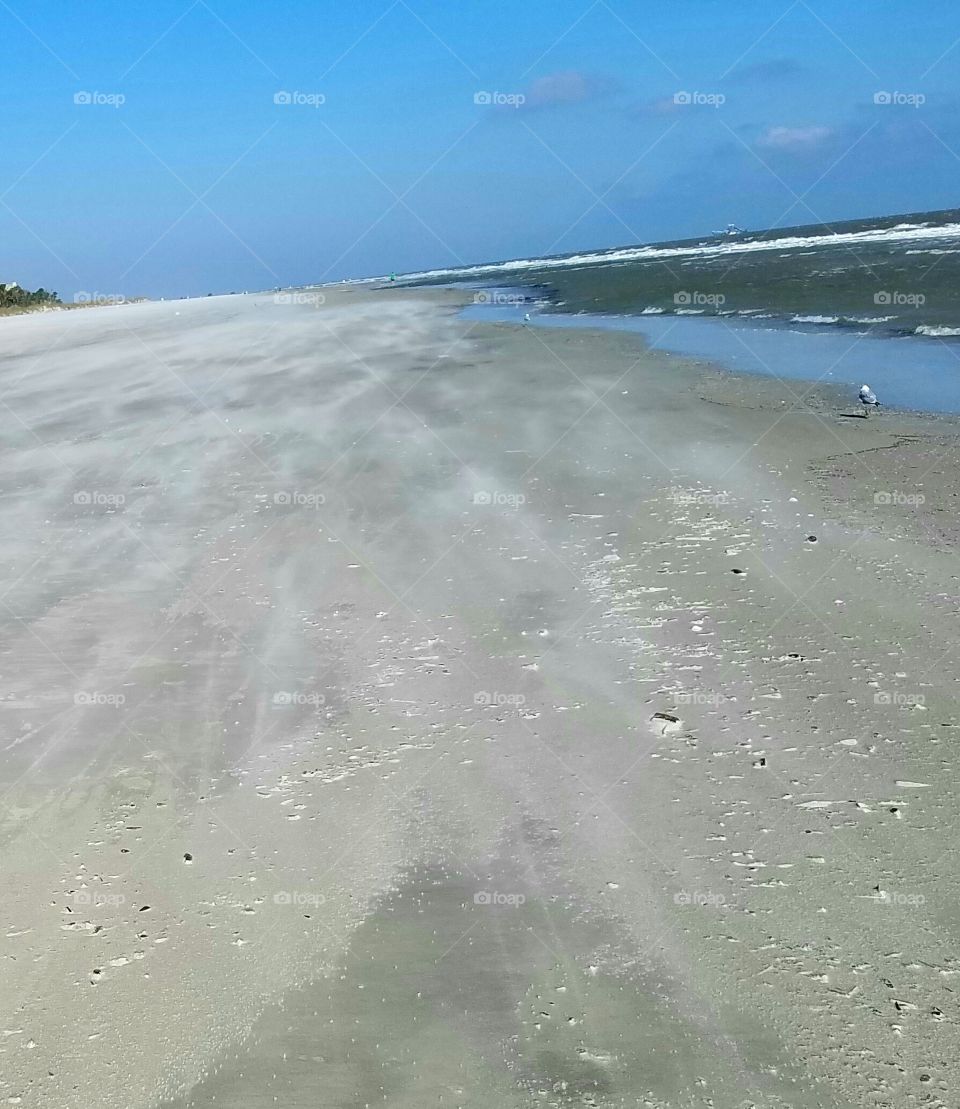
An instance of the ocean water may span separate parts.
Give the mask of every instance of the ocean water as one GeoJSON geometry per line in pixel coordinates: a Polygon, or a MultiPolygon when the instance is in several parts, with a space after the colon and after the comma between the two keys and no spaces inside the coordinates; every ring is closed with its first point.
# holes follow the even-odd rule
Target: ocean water
{"type": "Polygon", "coordinates": [[[771,321],[755,322],[746,319],[697,317],[672,315],[616,316],[587,313],[572,315],[546,310],[547,304],[520,303],[516,290],[501,289],[478,295],[480,302],[463,309],[464,317],[495,322],[522,323],[525,313],[531,316],[528,326],[539,328],[594,328],[633,331],[642,334],[653,348],[709,361],[733,371],[779,378],[784,382],[784,396],[788,403],[803,393],[801,382],[815,382],[849,389],[851,408],[858,408],[857,393],[861,384],[869,383],[884,406],[941,413],[960,413],[960,343],[911,336],[894,337],[872,326],[856,331],[818,324],[798,326],[771,321]]]}
{"type": "Polygon", "coordinates": [[[422,284],[475,282],[520,287],[548,298],[557,312],[774,319],[800,327],[831,326],[840,330],[917,336],[932,340],[960,338],[960,210],[936,212],[705,237],[700,239],[638,245],[560,256],[524,259],[406,275],[403,283],[422,284]]]}

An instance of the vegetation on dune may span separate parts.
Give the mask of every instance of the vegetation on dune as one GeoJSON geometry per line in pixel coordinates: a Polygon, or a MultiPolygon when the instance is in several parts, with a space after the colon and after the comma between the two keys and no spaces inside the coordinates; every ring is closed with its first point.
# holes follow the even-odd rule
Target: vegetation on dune
{"type": "Polygon", "coordinates": [[[23,311],[46,306],[60,305],[61,301],[57,293],[48,291],[42,288],[32,291],[24,289],[15,283],[0,283],[0,311],[23,311]]]}

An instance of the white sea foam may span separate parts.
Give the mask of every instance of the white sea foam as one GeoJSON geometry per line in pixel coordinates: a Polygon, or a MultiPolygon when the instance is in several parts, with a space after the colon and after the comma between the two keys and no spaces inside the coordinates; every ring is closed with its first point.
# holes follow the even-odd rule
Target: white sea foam
{"type": "Polygon", "coordinates": [[[901,242],[918,242],[960,239],[960,224],[935,225],[921,224],[900,224],[890,228],[805,236],[787,236],[765,240],[729,241],[672,247],[640,246],[574,255],[562,258],[554,257],[531,258],[458,268],[438,269],[403,275],[407,278],[452,278],[534,269],[565,268],[588,265],[611,265],[629,262],[687,258],[707,260],[768,251],[799,250],[809,252],[811,247],[848,247],[871,244],[901,242]]]}
{"type": "Polygon", "coordinates": [[[915,330],[915,334],[928,337],[955,337],[960,336],[960,328],[949,327],[945,326],[920,325],[915,330]]]}

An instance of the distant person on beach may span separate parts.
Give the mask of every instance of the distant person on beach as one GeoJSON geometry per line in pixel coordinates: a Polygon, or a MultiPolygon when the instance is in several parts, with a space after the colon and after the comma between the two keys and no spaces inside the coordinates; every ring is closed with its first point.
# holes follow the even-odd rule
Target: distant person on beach
{"type": "Polygon", "coordinates": [[[864,410],[864,417],[869,417],[871,408],[875,408],[879,409],[880,404],[876,396],[869,386],[865,384],[861,386],[859,393],[859,398],[864,410]]]}

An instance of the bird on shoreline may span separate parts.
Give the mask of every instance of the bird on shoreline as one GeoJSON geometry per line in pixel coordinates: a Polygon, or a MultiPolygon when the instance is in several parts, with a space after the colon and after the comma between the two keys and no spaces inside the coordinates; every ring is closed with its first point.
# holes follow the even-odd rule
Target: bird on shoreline
{"type": "Polygon", "coordinates": [[[879,409],[880,403],[874,393],[867,384],[861,386],[859,393],[859,398],[864,410],[864,416],[869,417],[871,407],[879,409]]]}

